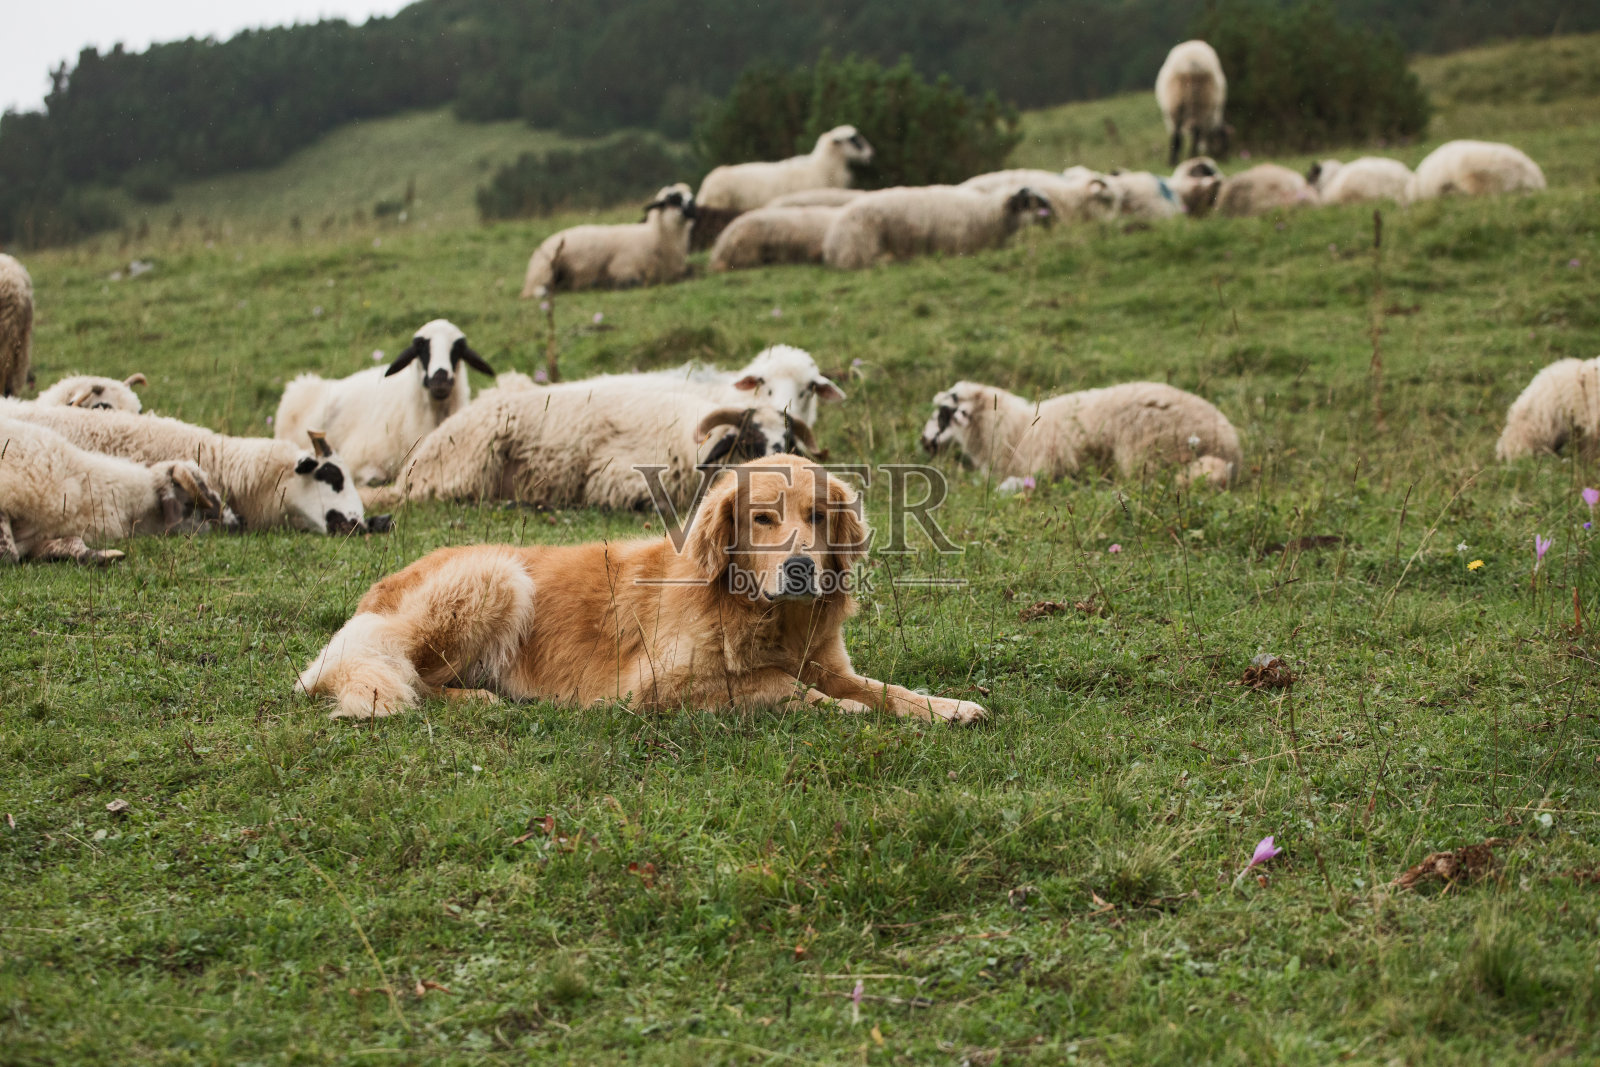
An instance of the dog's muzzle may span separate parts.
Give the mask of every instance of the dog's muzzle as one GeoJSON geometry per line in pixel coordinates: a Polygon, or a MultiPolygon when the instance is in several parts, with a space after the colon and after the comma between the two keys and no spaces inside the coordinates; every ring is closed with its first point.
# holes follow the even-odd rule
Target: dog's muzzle
{"type": "Polygon", "coordinates": [[[797,555],[786,559],[779,567],[779,598],[791,599],[814,598],[817,594],[817,570],[815,562],[810,557],[797,555]]]}

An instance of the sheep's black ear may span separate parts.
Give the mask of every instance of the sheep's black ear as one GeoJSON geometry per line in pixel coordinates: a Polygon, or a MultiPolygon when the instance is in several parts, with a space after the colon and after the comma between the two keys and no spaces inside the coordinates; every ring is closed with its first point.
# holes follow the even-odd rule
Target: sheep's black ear
{"type": "Polygon", "coordinates": [[[464,361],[472,368],[486,375],[493,376],[495,372],[490,364],[466,344],[465,339],[457,339],[452,348],[452,362],[464,361]]]}
{"type": "Polygon", "coordinates": [[[701,466],[709,466],[717,464],[726,458],[739,438],[738,431],[730,430],[712,446],[710,451],[701,462],[701,466]]]}
{"type": "Polygon", "coordinates": [[[1314,186],[1320,177],[1322,170],[1321,162],[1317,162],[1312,164],[1306,173],[1305,178],[1307,183],[1314,186]]]}
{"type": "Polygon", "coordinates": [[[312,473],[318,466],[317,458],[307,455],[300,458],[295,467],[295,473],[299,475],[307,475],[312,473]]]}
{"type": "Polygon", "coordinates": [[[413,338],[411,343],[391,364],[385,373],[385,377],[394,375],[414,360],[422,356],[427,352],[428,340],[419,336],[413,338]]]}

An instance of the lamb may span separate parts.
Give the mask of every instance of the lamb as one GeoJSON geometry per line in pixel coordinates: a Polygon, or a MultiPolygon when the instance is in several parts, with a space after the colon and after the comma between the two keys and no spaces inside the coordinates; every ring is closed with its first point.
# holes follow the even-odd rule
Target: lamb
{"type": "Polygon", "coordinates": [[[530,258],[522,298],[542,297],[555,290],[654,285],[675,281],[688,273],[689,235],[697,215],[697,207],[688,185],[680,183],[663,188],[645,208],[645,220],[637,224],[576,226],[548,237],[530,258]]]}
{"type": "Polygon", "coordinates": [[[1306,181],[1317,191],[1321,204],[1343,204],[1387,199],[1403,203],[1412,173],[1403,163],[1388,157],[1360,157],[1346,165],[1332,158],[1312,164],[1306,175],[1306,181]]]}
{"type": "Polygon", "coordinates": [[[1215,161],[1209,157],[1201,156],[1186,160],[1175,169],[1169,185],[1184,206],[1185,212],[1195,218],[1204,217],[1214,208],[1225,178],[1215,161]]]}
{"type": "Polygon", "coordinates": [[[824,261],[830,266],[842,269],[863,269],[884,260],[938,252],[961,255],[999,246],[1021,225],[1052,218],[1051,206],[1043,196],[1026,187],[1011,193],[986,194],[950,186],[892,188],[864,195],[843,208],[824,239],[824,261]]]}
{"type": "Polygon", "coordinates": [[[820,263],[823,258],[823,242],[828,229],[842,209],[835,207],[766,207],[741,214],[728,225],[717,238],[710,255],[709,269],[714,272],[752,268],[771,264],[820,263]]]}
{"type": "Polygon", "coordinates": [[[793,207],[842,207],[864,194],[862,190],[843,188],[817,188],[786,194],[777,198],[762,206],[766,208],[793,207]]]}
{"type": "Polygon", "coordinates": [[[1049,203],[1055,218],[1084,221],[1106,221],[1118,215],[1121,209],[1121,189],[1109,176],[1075,166],[1070,172],[1060,173],[1031,169],[1014,169],[982,174],[966,180],[957,187],[984,193],[1011,193],[1025,187],[1043,196],[1049,203]]]}
{"type": "Polygon", "coordinates": [[[26,268],[13,257],[0,252],[0,397],[20,396],[30,383],[30,360],[34,314],[32,280],[26,268]]]}
{"type": "Polygon", "coordinates": [[[184,460],[170,460],[147,465],[83,450],[47,428],[0,416],[0,561],[68,559],[82,563],[108,563],[125,557],[121,550],[90,548],[84,540],[123,540],[137,533],[168,533],[214,522],[234,529],[238,521],[218,496],[197,464],[184,460]]]}
{"type": "Polygon", "coordinates": [[[1591,455],[1600,449],[1600,357],[1585,361],[1574,358],[1562,359],[1541,369],[1509,408],[1504,429],[1496,445],[1496,458],[1506,462],[1536,454],[1555,454],[1574,439],[1591,455]]]}
{"type": "Polygon", "coordinates": [[[38,405],[76,407],[91,410],[115,410],[136,414],[142,411],[142,404],[133,387],[147,384],[146,375],[136,373],[122,380],[94,375],[76,375],[62,378],[41,393],[34,402],[38,405]]]}
{"type": "Polygon", "coordinates": [[[387,530],[388,516],[377,516],[367,523],[359,494],[344,465],[319,432],[310,434],[312,451],[306,451],[287,441],[227,436],[168,417],[112,411],[95,412],[69,407],[46,407],[0,401],[0,415],[50,429],[80,448],[149,464],[176,459],[193,460],[249,529],[285,526],[320,534],[387,530]]]}
{"type": "Polygon", "coordinates": [[[791,415],[809,427],[815,427],[819,414],[819,402],[843,402],[847,395],[821,371],[808,351],[780,343],[762,350],[743,369],[728,372],[694,362],[666,370],[629,375],[607,375],[585,380],[592,384],[607,383],[608,387],[628,384],[653,386],[686,392],[696,392],[719,405],[736,407],[763,406],[791,415]]]}
{"type": "Polygon", "coordinates": [[[741,213],[766,206],[774,200],[788,194],[821,189],[844,189],[852,183],[851,166],[870,164],[874,154],[871,146],[853,126],[843,125],[821,134],[810,154],[773,162],[751,162],[716,167],[703,179],[696,199],[704,214],[704,223],[696,238],[697,247],[708,247],[726,225],[741,213]]]}
{"type": "Polygon", "coordinates": [[[1152,173],[1115,170],[1109,176],[1119,189],[1120,217],[1140,220],[1161,220],[1175,217],[1186,213],[1186,206],[1168,180],[1152,173]]]}
{"type": "Polygon", "coordinates": [[[769,407],[742,408],[722,406],[700,394],[631,381],[622,376],[505,392],[494,390],[443,423],[419,445],[396,485],[367,490],[366,497],[374,506],[406,499],[507,499],[561,506],[637,509],[649,506],[656,496],[639,466],[655,470],[663,504],[682,507],[698,492],[701,465],[733,464],[771,454],[816,451],[815,440],[806,424],[769,407]]]}
{"type": "Polygon", "coordinates": [[[353,474],[358,485],[392,481],[408,451],[441,422],[467,405],[472,395],[464,364],[484,374],[495,374],[491,366],[469,346],[463,332],[448,320],[434,319],[417,329],[409,344],[387,368],[373,367],[338,380],[327,380],[308,372],[288,383],[274,417],[276,438],[296,442],[310,429],[320,430],[353,474]],[[399,373],[412,363],[417,367],[415,375],[399,373]]]}
{"type": "Polygon", "coordinates": [[[1200,40],[1190,40],[1174,46],[1159,70],[1155,86],[1156,97],[1170,141],[1168,166],[1177,166],[1185,133],[1191,137],[1191,156],[1214,154],[1225,155],[1228,147],[1228,130],[1224,123],[1227,83],[1218,55],[1210,45],[1200,40]]]}
{"type": "Polygon", "coordinates": [[[1223,180],[1216,202],[1216,212],[1225,217],[1245,217],[1316,203],[1318,199],[1316,191],[1299,173],[1276,164],[1261,164],[1223,180]]]}
{"type": "Polygon", "coordinates": [[[1542,190],[1546,188],[1546,180],[1540,168],[1526,154],[1507,144],[1458,139],[1442,145],[1423,159],[1412,176],[1406,190],[1406,201],[1410,202],[1455,194],[1475,196],[1526,190],[1542,190]]]}
{"type": "Polygon", "coordinates": [[[934,397],[935,412],[922,431],[922,447],[931,454],[954,443],[974,465],[988,475],[1004,479],[1001,489],[1020,487],[1022,478],[1036,475],[1053,480],[1072,475],[1091,465],[1131,478],[1150,463],[1180,467],[1179,485],[1204,477],[1214,486],[1228,486],[1241,470],[1242,456],[1237,430],[1217,408],[1200,397],[1162,383],[1135,382],[1065,394],[1040,402],[1029,401],[997,387],[963,381],[934,397]]]}

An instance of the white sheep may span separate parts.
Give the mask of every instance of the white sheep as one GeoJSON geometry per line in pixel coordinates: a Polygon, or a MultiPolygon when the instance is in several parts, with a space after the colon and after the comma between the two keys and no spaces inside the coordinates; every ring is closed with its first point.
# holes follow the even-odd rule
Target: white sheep
{"type": "Polygon", "coordinates": [[[172,460],[146,465],[78,448],[48,428],[0,416],[0,561],[68,559],[85,563],[106,563],[124,557],[122,550],[90,548],[84,541],[123,540],[137,533],[164,533],[192,529],[209,521],[235,528],[238,522],[210,485],[204,472],[193,461],[172,460]]]}
{"type": "Polygon", "coordinates": [[[1050,219],[1052,212],[1048,200],[1027,187],[1011,193],[986,194],[952,186],[898,187],[867,194],[845,206],[830,227],[824,242],[824,261],[830,266],[842,269],[863,269],[883,261],[930,253],[967,254],[999,246],[1020,226],[1050,219]]]}
{"type": "Polygon", "coordinates": [[[1039,402],[1026,400],[997,387],[964,381],[934,396],[935,411],[923,430],[922,445],[930,454],[954,443],[981,472],[1008,481],[1007,490],[1032,475],[1052,480],[1070,476],[1089,466],[1132,478],[1148,464],[1178,467],[1182,485],[1202,476],[1218,487],[1230,484],[1239,472],[1243,458],[1236,429],[1218,409],[1203,398],[1162,383],[1135,382],[1065,394],[1039,402]]]}
{"type": "Polygon", "coordinates": [[[1090,221],[1107,221],[1117,216],[1121,209],[1121,189],[1110,176],[1075,166],[1068,172],[1059,173],[1034,169],[1014,169],[980,174],[963,182],[957,187],[987,194],[1013,193],[1026,188],[1044,197],[1049,203],[1055,218],[1065,220],[1090,221]]]}
{"type": "Polygon", "coordinates": [[[731,372],[695,362],[668,369],[633,374],[597,376],[584,381],[611,386],[650,385],[681,391],[698,393],[716,405],[742,408],[752,406],[769,407],[788,414],[813,428],[818,422],[819,402],[842,402],[847,395],[822,372],[809,352],[781,343],[762,350],[742,368],[731,372]]]}
{"type": "Polygon", "coordinates": [[[1176,167],[1169,184],[1184,206],[1185,212],[1195,218],[1205,217],[1214,208],[1226,177],[1211,157],[1199,156],[1184,161],[1176,167]]]}
{"type": "Polygon", "coordinates": [[[842,209],[837,207],[765,207],[739,215],[717,237],[710,254],[709,269],[713,272],[753,268],[773,264],[820,263],[823,258],[823,242],[828,229],[842,209]]]}
{"type": "Polygon", "coordinates": [[[29,384],[31,364],[31,344],[34,318],[33,289],[30,275],[23,265],[13,257],[0,252],[0,397],[19,396],[29,384]]]}
{"type": "Polygon", "coordinates": [[[1159,70],[1155,86],[1156,97],[1170,141],[1168,166],[1175,166],[1180,159],[1185,132],[1192,138],[1190,156],[1227,153],[1228,131],[1224,122],[1227,82],[1219,57],[1210,45],[1200,40],[1190,40],[1173,47],[1159,70]]]}
{"type": "Polygon", "coordinates": [[[1225,179],[1216,198],[1215,211],[1225,217],[1248,217],[1275,211],[1316,204],[1318,200],[1317,192],[1300,173],[1276,164],[1262,164],[1225,179]]]}
{"type": "Polygon", "coordinates": [[[136,373],[122,380],[94,375],[75,375],[62,378],[40,393],[34,402],[39,405],[77,407],[92,410],[115,410],[136,414],[142,411],[142,403],[133,387],[147,385],[146,375],[136,373]]]}
{"type": "Polygon", "coordinates": [[[374,367],[334,381],[309,373],[299,375],[286,386],[274,419],[275,437],[298,442],[309,429],[321,431],[361,485],[392,481],[408,451],[430,431],[469,402],[472,393],[464,364],[484,374],[494,374],[492,367],[468,345],[464,332],[446,319],[434,319],[417,329],[409,344],[387,368],[374,367]],[[415,374],[400,373],[414,363],[415,374]]]}
{"type": "Polygon", "coordinates": [[[0,402],[0,415],[50,428],[80,448],[146,463],[177,459],[194,460],[249,530],[285,526],[321,534],[387,530],[386,515],[366,521],[360,496],[344,465],[320,434],[310,434],[313,448],[309,452],[287,441],[227,436],[168,417],[0,402]]]}
{"type": "Polygon", "coordinates": [[[1575,439],[1591,453],[1600,447],[1600,357],[1585,361],[1574,358],[1561,359],[1541,369],[1508,409],[1505,427],[1497,442],[1496,455],[1503,462],[1538,454],[1554,454],[1575,439]]]}
{"type": "Polygon", "coordinates": [[[1132,172],[1118,170],[1111,172],[1110,177],[1120,191],[1120,217],[1141,220],[1162,220],[1186,214],[1186,206],[1168,180],[1149,172],[1132,172]]]}
{"type": "Polygon", "coordinates": [[[1341,204],[1380,200],[1404,201],[1412,171],[1402,163],[1391,158],[1367,156],[1345,164],[1331,158],[1311,164],[1305,180],[1317,191],[1321,204],[1341,204]]]}
{"type": "Polygon", "coordinates": [[[514,391],[490,390],[423,440],[394,485],[366,490],[365,497],[375,506],[405,499],[507,499],[561,506],[637,509],[649,506],[654,498],[650,482],[635,467],[654,467],[662,494],[677,508],[688,502],[699,487],[699,465],[733,464],[771,454],[817,451],[808,426],[769,407],[724,407],[700,394],[618,376],[514,391]]]}
{"type": "Polygon", "coordinates": [[[1423,159],[1416,169],[1407,187],[1405,199],[1409,202],[1455,194],[1475,196],[1546,188],[1546,180],[1539,166],[1521,151],[1507,144],[1457,139],[1440,146],[1423,159]]]}
{"type": "Polygon", "coordinates": [[[635,224],[578,226],[557,232],[544,240],[529,261],[522,298],[543,297],[552,291],[654,285],[675,281],[688,273],[689,237],[698,211],[689,186],[680,183],[663,188],[645,208],[645,220],[635,224]]]}
{"type": "Polygon", "coordinates": [[[703,180],[696,196],[697,207],[704,213],[704,224],[696,242],[705,248],[735,216],[743,212],[760,208],[785,195],[820,189],[844,189],[852,183],[851,166],[871,163],[874,150],[853,126],[845,125],[821,134],[810,154],[773,162],[751,162],[715,167],[703,180]]]}
{"type": "Polygon", "coordinates": [[[762,206],[766,208],[791,207],[841,207],[862,195],[864,190],[845,188],[816,188],[783,195],[762,206]]]}

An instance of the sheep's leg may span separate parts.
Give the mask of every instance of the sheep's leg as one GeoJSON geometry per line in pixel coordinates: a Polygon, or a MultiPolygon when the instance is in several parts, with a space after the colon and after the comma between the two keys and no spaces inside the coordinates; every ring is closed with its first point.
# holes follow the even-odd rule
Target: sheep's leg
{"type": "Polygon", "coordinates": [[[1183,137],[1182,128],[1175,126],[1170,140],[1169,161],[1168,166],[1175,168],[1179,162],[1182,149],[1183,137]]]}
{"type": "Polygon", "coordinates": [[[109,564],[125,557],[125,553],[115,549],[99,550],[90,548],[81,537],[67,537],[48,540],[40,543],[36,558],[47,561],[68,560],[84,564],[109,564]]]}
{"type": "Polygon", "coordinates": [[[1191,147],[1190,158],[1195,158],[1203,155],[1203,147],[1208,149],[1209,145],[1203,145],[1203,141],[1200,124],[1197,123],[1191,127],[1191,147]]]}
{"type": "Polygon", "coordinates": [[[8,516],[0,511],[0,562],[20,563],[20,553],[17,547],[10,521],[8,516]]]}

